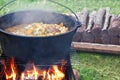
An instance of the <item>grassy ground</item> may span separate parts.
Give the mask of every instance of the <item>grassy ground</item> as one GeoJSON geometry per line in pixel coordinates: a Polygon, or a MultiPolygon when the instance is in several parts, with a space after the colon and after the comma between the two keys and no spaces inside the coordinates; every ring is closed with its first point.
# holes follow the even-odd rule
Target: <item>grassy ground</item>
{"type": "Polygon", "coordinates": [[[88,53],[82,52],[79,52],[72,54],[71,58],[73,67],[73,68],[77,69],[80,73],[81,77],[81,80],[120,80],[120,55],[112,55],[102,54],[88,53]]]}
{"type": "MultiPolygon", "coordinates": [[[[112,14],[120,14],[120,7],[119,9],[120,4],[120,0],[108,0],[110,1],[106,0],[53,0],[56,1],[63,4],[63,5],[67,6],[73,10],[74,12],[78,12],[80,11],[85,7],[92,11],[93,10],[98,10],[100,8],[110,7],[112,9],[110,10],[112,14]]],[[[16,0],[16,1],[10,4],[1,10],[0,13],[2,16],[5,12],[6,13],[13,11],[26,9],[37,8],[41,8],[45,9],[54,10],[61,11],[62,13],[69,12],[69,10],[67,10],[67,9],[60,6],[54,4],[46,0],[16,0]]],[[[4,4],[10,2],[8,1],[13,1],[11,0],[0,0],[0,7],[4,5],[4,4]]]]}
{"type": "MultiPolygon", "coordinates": [[[[110,55],[98,54],[92,53],[78,52],[72,55],[71,56],[71,57],[73,68],[77,69],[80,73],[81,77],[81,80],[120,80],[120,55],[110,55]]],[[[85,6],[86,7],[92,11],[93,10],[98,10],[101,6],[102,8],[109,7],[111,8],[111,13],[114,14],[120,14],[120,0],[54,0],[61,3],[67,6],[73,10],[74,12],[78,12],[82,10],[85,6]]],[[[45,9],[55,10],[59,11],[63,13],[68,12],[65,8],[58,6],[48,2],[46,3],[47,5],[43,4],[45,3],[45,0],[18,0],[14,3],[12,3],[0,11],[0,15],[2,15],[6,13],[18,10],[25,9],[38,8],[42,8],[46,7],[45,9]]],[[[2,6],[10,0],[0,0],[0,7],[2,6]]]]}

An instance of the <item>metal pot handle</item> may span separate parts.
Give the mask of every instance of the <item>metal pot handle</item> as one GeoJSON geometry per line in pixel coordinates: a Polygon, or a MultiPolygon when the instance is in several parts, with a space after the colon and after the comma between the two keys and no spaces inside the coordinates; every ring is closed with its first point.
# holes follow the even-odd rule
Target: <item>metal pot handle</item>
{"type": "Polygon", "coordinates": [[[14,0],[10,1],[2,6],[0,9],[0,11],[5,7],[11,3],[15,1],[16,1],[18,0],[14,0]]]}
{"type": "MultiPolygon", "coordinates": [[[[78,17],[77,16],[73,10],[72,10],[68,7],[62,4],[52,0],[47,0],[50,1],[63,7],[66,8],[72,12],[76,18],[77,21],[79,21],[78,17]]],[[[15,1],[16,1],[18,0],[13,0],[11,1],[10,1],[2,6],[0,9],[0,11],[5,7],[15,1]]]]}
{"type": "Polygon", "coordinates": [[[77,22],[76,23],[77,25],[75,26],[80,27],[81,25],[81,24],[78,17],[74,11],[68,7],[62,4],[52,0],[47,0],[50,1],[63,7],[67,9],[73,13],[76,18],[77,22]]]}
{"type": "MultiPolygon", "coordinates": [[[[81,26],[81,24],[78,17],[74,11],[68,7],[62,4],[52,0],[46,0],[51,2],[57,4],[67,9],[73,13],[76,18],[77,22],[76,21],[76,26],[79,27],[81,26]]],[[[11,3],[16,1],[18,0],[13,0],[11,1],[10,1],[2,6],[0,9],[0,11],[5,7],[11,3]]]]}

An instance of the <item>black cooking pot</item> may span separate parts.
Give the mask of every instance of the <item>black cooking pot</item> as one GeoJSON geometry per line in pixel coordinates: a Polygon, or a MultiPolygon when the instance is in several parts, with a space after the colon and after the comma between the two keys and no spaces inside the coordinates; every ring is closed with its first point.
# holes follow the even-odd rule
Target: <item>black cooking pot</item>
{"type": "Polygon", "coordinates": [[[3,53],[4,54],[9,57],[14,57],[14,58],[22,61],[26,63],[27,62],[31,60],[32,61],[36,64],[42,65],[48,64],[46,65],[52,64],[57,61],[59,62],[59,60],[66,59],[66,58],[70,52],[70,49],[73,36],[77,29],[80,25],[80,22],[75,20],[75,19],[69,16],[58,13],[48,11],[40,10],[24,10],[26,11],[21,11],[10,13],[0,17],[0,42],[2,47],[3,53]],[[25,24],[34,23],[36,22],[41,22],[51,24],[59,24],[62,22],[67,28],[68,26],[69,31],[65,33],[58,35],[53,36],[39,37],[32,37],[16,35],[6,32],[5,29],[9,28],[16,25],[25,24]]]}

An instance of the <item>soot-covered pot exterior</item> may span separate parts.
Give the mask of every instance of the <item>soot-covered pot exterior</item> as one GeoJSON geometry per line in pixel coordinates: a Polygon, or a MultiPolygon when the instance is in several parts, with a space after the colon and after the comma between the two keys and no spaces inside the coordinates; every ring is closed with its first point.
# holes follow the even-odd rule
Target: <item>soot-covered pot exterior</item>
{"type": "Polygon", "coordinates": [[[77,26],[76,22],[72,17],[57,13],[45,11],[39,10],[29,10],[27,11],[22,11],[10,13],[5,15],[1,17],[0,18],[0,39],[3,52],[6,56],[12,57],[12,56],[16,59],[20,60],[26,63],[27,62],[31,60],[32,61],[36,64],[43,65],[48,65],[53,64],[53,63],[63,59],[67,59],[68,55],[69,57],[71,42],[72,42],[72,38],[77,29],[78,26],[77,26]],[[54,23],[60,24],[59,23],[63,22],[63,24],[69,28],[69,32],[62,34],[54,36],[42,37],[31,37],[15,35],[8,33],[4,31],[5,29],[15,25],[24,24],[34,23],[35,22],[51,23],[55,24],[54,23]]]}

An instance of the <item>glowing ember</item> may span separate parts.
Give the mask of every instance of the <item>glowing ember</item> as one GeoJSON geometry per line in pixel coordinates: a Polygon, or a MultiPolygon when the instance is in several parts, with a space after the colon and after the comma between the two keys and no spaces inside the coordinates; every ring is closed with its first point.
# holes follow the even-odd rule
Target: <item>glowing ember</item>
{"type": "Polygon", "coordinates": [[[20,75],[18,75],[15,65],[13,57],[10,61],[10,65],[8,66],[4,65],[4,71],[6,78],[6,80],[40,80],[38,79],[43,80],[64,80],[65,78],[65,73],[64,75],[65,71],[65,67],[64,67],[66,63],[67,62],[63,61],[62,60],[61,65],[53,65],[47,69],[44,70],[43,68],[42,70],[37,67],[32,63],[28,63],[25,68],[24,72],[20,73],[22,74],[20,75]],[[19,76],[19,78],[17,77],[19,76]]]}

